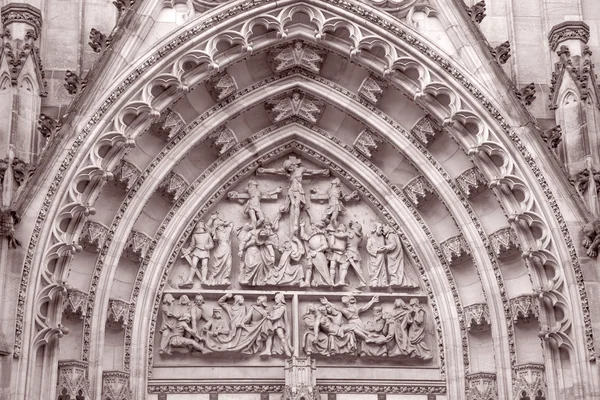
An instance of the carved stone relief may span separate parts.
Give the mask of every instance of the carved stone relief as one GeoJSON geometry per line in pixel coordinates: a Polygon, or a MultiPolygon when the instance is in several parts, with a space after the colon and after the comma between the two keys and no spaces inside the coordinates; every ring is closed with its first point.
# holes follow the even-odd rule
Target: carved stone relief
{"type": "Polygon", "coordinates": [[[67,295],[64,296],[63,305],[63,315],[68,319],[73,319],[75,320],[82,319],[85,314],[88,296],[88,294],[82,291],[74,289],[68,289],[67,295]]]}
{"type": "Polygon", "coordinates": [[[234,79],[228,72],[223,72],[212,77],[208,80],[206,84],[207,90],[215,102],[219,102],[237,91],[238,87],[234,79]]]}
{"type": "Polygon", "coordinates": [[[382,139],[380,138],[374,133],[367,129],[365,129],[359,134],[354,142],[354,147],[362,154],[369,159],[377,149],[380,143],[382,143],[382,139]]]}
{"type": "Polygon", "coordinates": [[[86,221],[82,234],[80,235],[79,242],[83,249],[87,251],[94,252],[98,252],[102,247],[106,238],[108,229],[105,225],[95,221],[86,221]]]}
{"type": "Polygon", "coordinates": [[[444,241],[440,244],[443,252],[444,256],[450,265],[457,265],[468,260],[471,256],[470,252],[470,248],[468,244],[462,235],[458,235],[448,239],[444,241]]]}
{"type": "Polygon", "coordinates": [[[416,207],[418,207],[426,202],[433,197],[435,193],[431,185],[427,179],[422,176],[418,176],[411,180],[405,185],[404,190],[405,195],[407,196],[416,207]]]}
{"type": "Polygon", "coordinates": [[[539,316],[539,309],[538,298],[534,295],[523,295],[518,297],[517,297],[510,300],[511,312],[512,313],[514,322],[517,323],[520,321],[527,322],[533,319],[537,320],[539,316]]]}
{"type": "Polygon", "coordinates": [[[503,228],[491,234],[489,238],[493,250],[496,256],[500,260],[509,258],[517,254],[520,250],[520,246],[518,242],[517,238],[512,228],[508,227],[507,228],[503,228]]]}
{"type": "Polygon", "coordinates": [[[102,374],[102,398],[109,400],[131,400],[132,398],[129,381],[129,373],[121,371],[104,371],[102,374]]]}
{"type": "Polygon", "coordinates": [[[515,400],[546,400],[547,386],[545,376],[545,369],[544,365],[538,364],[522,364],[515,367],[516,380],[515,389],[515,400]]]}
{"type": "Polygon", "coordinates": [[[127,241],[124,248],[126,257],[135,262],[138,262],[146,256],[149,246],[152,240],[149,236],[142,232],[135,231],[131,231],[127,241]]]}
{"type": "Polygon", "coordinates": [[[388,86],[387,82],[377,78],[369,74],[363,81],[358,89],[358,93],[365,99],[373,104],[377,105],[382,98],[385,90],[388,86]]]}
{"type": "Polygon", "coordinates": [[[69,399],[82,400],[89,399],[88,363],[86,362],[73,360],[58,361],[58,380],[57,391],[59,399],[69,399]]]}
{"type": "Polygon", "coordinates": [[[428,146],[435,140],[436,136],[442,132],[442,128],[436,120],[430,115],[426,115],[418,121],[414,126],[411,131],[412,133],[423,145],[428,146]]]}
{"type": "Polygon", "coordinates": [[[115,179],[116,185],[126,191],[130,189],[141,173],[140,169],[132,163],[122,158],[119,164],[113,172],[115,179]]]}
{"type": "Polygon", "coordinates": [[[496,379],[496,374],[490,373],[475,373],[467,375],[467,400],[494,400],[498,399],[496,379]]]}
{"type": "Polygon", "coordinates": [[[297,116],[306,120],[311,123],[316,124],[320,118],[324,110],[325,106],[324,102],[316,99],[309,95],[299,92],[294,92],[265,102],[265,108],[269,117],[273,123],[281,121],[292,116],[297,116]]]}
{"type": "Polygon", "coordinates": [[[487,183],[485,179],[477,167],[473,167],[465,171],[459,175],[456,179],[457,184],[463,193],[470,199],[476,196],[482,192],[487,188],[487,183]]]}
{"type": "Polygon", "coordinates": [[[184,178],[178,174],[172,171],[169,172],[169,173],[161,183],[157,189],[157,193],[161,195],[164,199],[172,203],[175,202],[187,187],[188,185],[184,178]]]}
{"type": "Polygon", "coordinates": [[[268,56],[268,63],[274,73],[278,73],[294,67],[302,67],[318,75],[323,64],[327,52],[300,41],[296,41],[292,44],[288,45],[271,50],[268,56]]]}
{"type": "Polygon", "coordinates": [[[161,113],[161,115],[157,121],[152,124],[152,128],[155,129],[159,136],[160,136],[166,140],[170,140],[174,136],[185,126],[185,122],[180,114],[170,109],[167,109],[161,113]]]}
{"type": "Polygon", "coordinates": [[[224,154],[228,150],[239,142],[235,134],[231,129],[226,127],[223,127],[210,134],[209,139],[211,142],[211,146],[219,156],[224,154]]]}
{"type": "Polygon", "coordinates": [[[467,328],[471,331],[485,331],[490,329],[491,320],[490,319],[489,309],[486,303],[481,303],[479,304],[475,304],[464,307],[465,314],[465,318],[467,322],[467,328]]]}
{"type": "Polygon", "coordinates": [[[109,299],[108,310],[106,324],[107,329],[118,330],[123,329],[127,325],[130,305],[126,302],[122,300],[116,299],[109,299]]]}

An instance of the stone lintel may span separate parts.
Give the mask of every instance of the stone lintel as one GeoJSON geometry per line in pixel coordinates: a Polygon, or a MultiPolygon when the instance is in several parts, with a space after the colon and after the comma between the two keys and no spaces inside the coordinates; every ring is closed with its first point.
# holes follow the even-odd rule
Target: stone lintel
{"type": "Polygon", "coordinates": [[[584,21],[566,21],[554,26],[550,31],[548,38],[551,50],[554,51],[558,48],[559,44],[565,41],[574,39],[582,41],[584,44],[588,42],[590,34],[589,27],[584,21]]]}

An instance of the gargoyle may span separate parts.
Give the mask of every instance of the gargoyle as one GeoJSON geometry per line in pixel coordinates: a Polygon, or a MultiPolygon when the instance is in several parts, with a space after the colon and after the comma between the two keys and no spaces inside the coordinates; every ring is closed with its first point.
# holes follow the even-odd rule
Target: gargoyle
{"type": "Polygon", "coordinates": [[[590,222],[583,227],[584,238],[582,242],[583,247],[587,249],[587,253],[586,253],[589,257],[594,258],[598,255],[598,248],[600,245],[600,220],[597,219],[590,222]]]}

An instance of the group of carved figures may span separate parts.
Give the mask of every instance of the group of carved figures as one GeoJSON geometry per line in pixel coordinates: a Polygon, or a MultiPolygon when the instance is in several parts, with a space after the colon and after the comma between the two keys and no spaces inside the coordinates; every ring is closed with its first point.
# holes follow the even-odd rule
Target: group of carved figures
{"type": "Polygon", "coordinates": [[[197,295],[191,304],[187,295],[182,295],[177,302],[171,294],[164,294],[162,308],[161,341],[159,353],[171,355],[175,348],[181,353],[195,350],[204,354],[215,352],[233,352],[245,354],[255,354],[260,352],[261,356],[280,355],[291,357],[292,351],[289,336],[289,323],[286,302],[282,293],[275,293],[274,304],[269,310],[266,296],[258,296],[256,303],[249,307],[245,305],[243,296],[227,293],[218,300],[218,306],[214,308],[209,318],[204,311],[204,299],[202,295],[197,295]],[[232,303],[227,302],[232,299],[232,303]]]}
{"type": "Polygon", "coordinates": [[[316,308],[313,303],[309,304],[303,317],[307,330],[303,338],[303,351],[308,355],[316,354],[326,356],[350,354],[363,356],[384,357],[404,356],[428,361],[432,359],[431,351],[425,341],[425,333],[426,315],[425,310],[417,298],[412,298],[407,306],[402,299],[395,299],[393,309],[389,312],[384,311],[382,306],[374,304],[379,303],[379,298],[375,297],[368,303],[359,306],[354,296],[344,296],[341,300],[343,306],[341,308],[331,303],[325,298],[321,298],[321,304],[316,308]],[[365,323],[360,317],[360,314],[370,309],[373,306],[373,318],[365,323]]]}
{"type": "MultiPolygon", "coordinates": [[[[283,162],[283,168],[258,168],[257,175],[271,174],[287,176],[290,183],[285,202],[272,222],[268,220],[261,208],[261,200],[276,200],[282,188],[267,192],[260,190],[256,181],[251,178],[244,193],[230,192],[227,197],[245,202],[244,212],[251,221],[237,229],[240,270],[239,284],[251,286],[298,286],[302,287],[337,286],[346,286],[348,271],[353,270],[359,281],[359,288],[396,286],[408,288],[419,286],[405,274],[403,249],[398,234],[388,225],[376,224],[367,240],[369,282],[364,278],[360,252],[364,239],[361,223],[351,220],[347,226],[338,220],[345,211],[344,201],[358,200],[357,191],[346,196],[342,191],[340,179],[334,178],[325,195],[312,190],[311,199],[317,201],[327,201],[327,207],[322,218],[311,218],[302,183],[303,176],[329,176],[329,170],[309,170],[300,165],[300,160],[292,156],[283,162]],[[280,219],[284,213],[290,213],[290,226],[289,239],[280,243],[278,232],[280,219]],[[302,211],[307,213],[309,223],[299,217],[302,211]]],[[[202,284],[210,286],[229,285],[233,258],[231,241],[233,223],[222,220],[215,211],[207,222],[201,221],[195,226],[189,247],[183,250],[182,255],[190,264],[190,271],[187,279],[178,287],[189,288],[193,287],[194,276],[198,276],[202,284]]]]}

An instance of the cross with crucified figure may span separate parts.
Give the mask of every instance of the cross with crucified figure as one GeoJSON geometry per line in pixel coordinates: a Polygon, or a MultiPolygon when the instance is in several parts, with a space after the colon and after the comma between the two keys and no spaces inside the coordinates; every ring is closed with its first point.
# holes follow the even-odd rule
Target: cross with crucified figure
{"type": "Polygon", "coordinates": [[[357,190],[347,195],[343,193],[340,179],[336,178],[332,180],[330,188],[324,193],[318,193],[315,188],[311,188],[311,200],[319,202],[327,202],[328,206],[325,212],[324,221],[332,224],[334,228],[338,228],[338,217],[345,212],[345,203],[352,201],[360,201],[357,190]]]}
{"type": "Polygon", "coordinates": [[[302,185],[304,176],[310,176],[329,177],[330,173],[330,169],[322,169],[310,170],[305,167],[301,166],[301,160],[292,155],[288,159],[284,161],[282,168],[258,168],[256,174],[259,175],[273,175],[286,176],[290,183],[286,197],[286,201],[280,208],[279,213],[276,219],[278,221],[283,213],[290,212],[290,237],[296,236],[299,230],[299,224],[300,214],[302,210],[306,211],[309,207],[306,200],[304,189],[302,185]]]}
{"type": "Polygon", "coordinates": [[[245,193],[240,193],[236,191],[232,191],[228,193],[228,199],[247,200],[244,211],[250,218],[254,229],[260,226],[264,220],[264,214],[260,206],[261,200],[277,200],[282,191],[281,187],[271,191],[263,191],[258,188],[258,184],[256,180],[250,179],[247,185],[245,193]]]}

